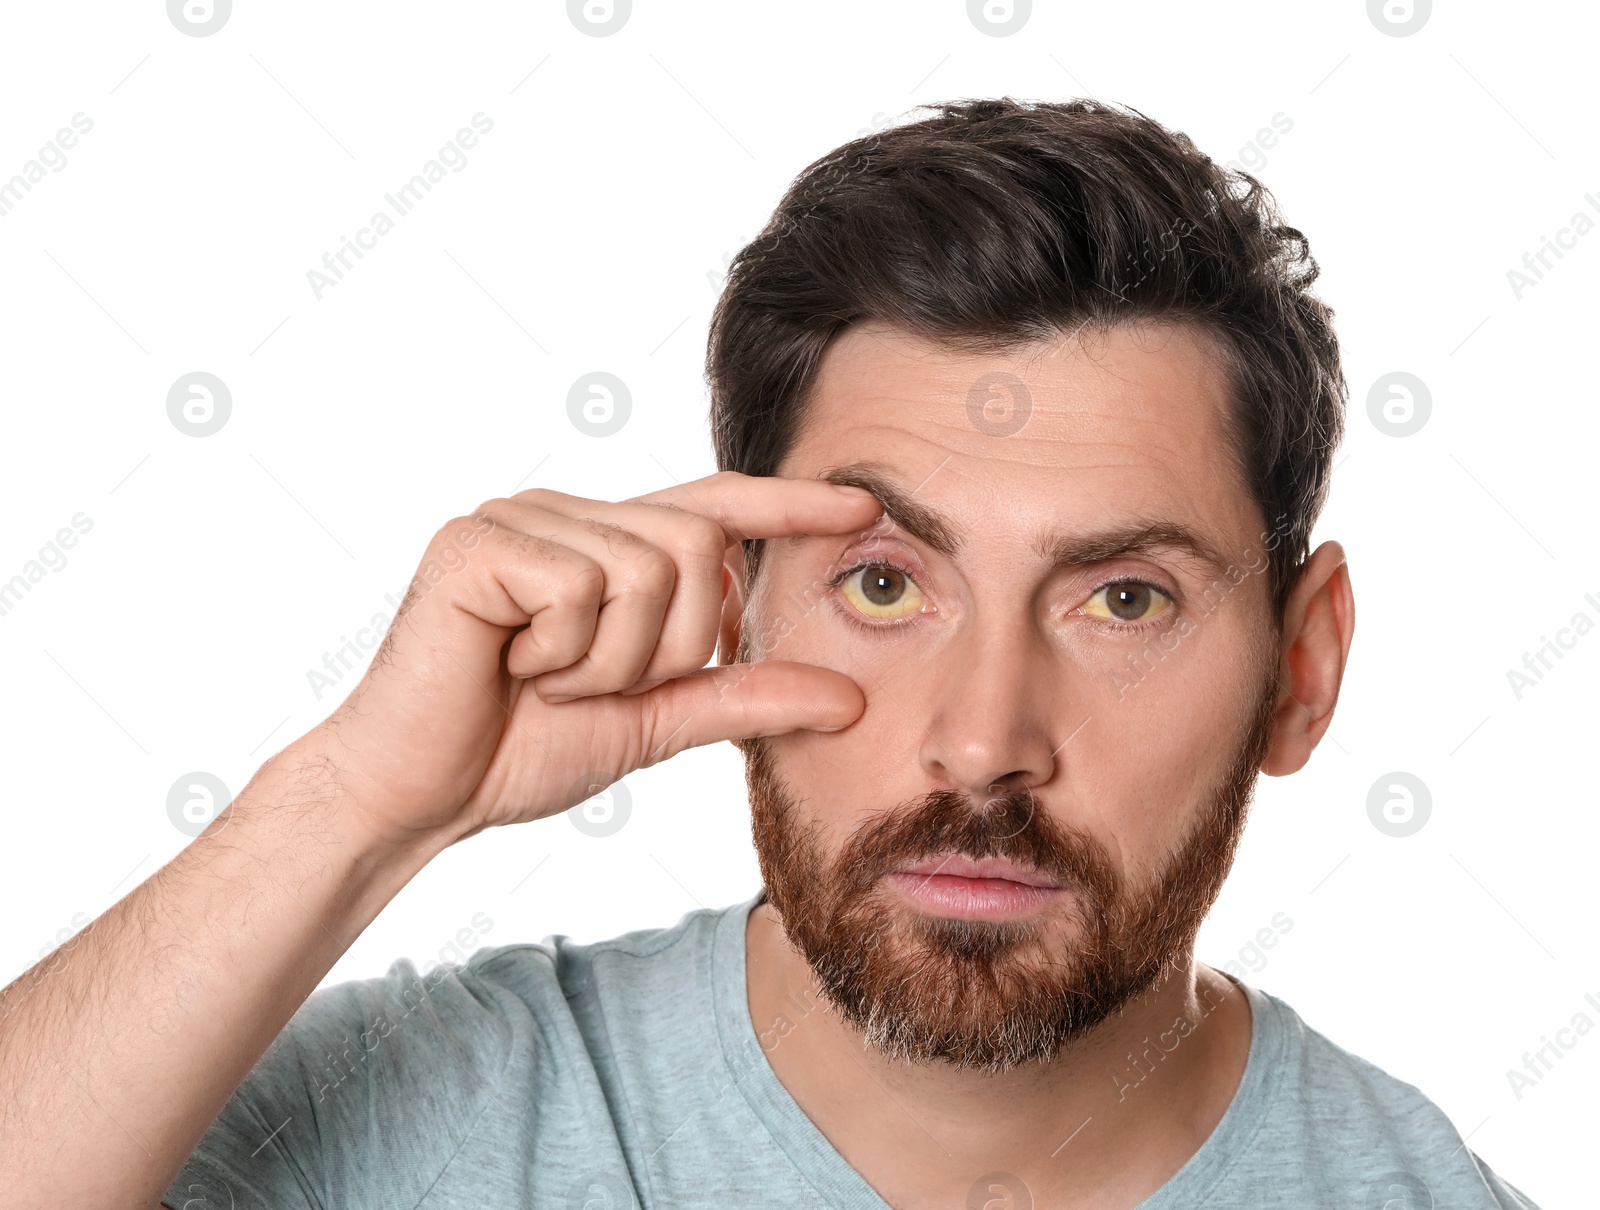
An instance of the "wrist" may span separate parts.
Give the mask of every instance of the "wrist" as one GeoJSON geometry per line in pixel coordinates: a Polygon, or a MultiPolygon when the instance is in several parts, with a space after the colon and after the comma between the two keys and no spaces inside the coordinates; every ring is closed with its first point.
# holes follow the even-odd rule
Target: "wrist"
{"type": "Polygon", "coordinates": [[[221,843],[242,847],[280,871],[295,871],[311,879],[332,878],[357,930],[364,927],[401,888],[442,851],[461,837],[461,829],[447,826],[397,831],[374,817],[348,785],[339,768],[314,742],[314,733],[297,740],[265,762],[230,805],[226,827],[216,834],[221,843]]]}

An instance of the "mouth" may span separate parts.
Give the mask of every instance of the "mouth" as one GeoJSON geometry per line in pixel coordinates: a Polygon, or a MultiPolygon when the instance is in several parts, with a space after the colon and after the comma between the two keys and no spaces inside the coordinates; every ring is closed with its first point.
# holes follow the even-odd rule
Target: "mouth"
{"type": "Polygon", "coordinates": [[[1037,913],[1041,908],[1065,900],[1071,893],[1055,880],[1037,871],[1002,858],[974,858],[953,854],[931,859],[885,874],[884,879],[915,906],[933,915],[973,920],[1005,920],[1037,913]]]}

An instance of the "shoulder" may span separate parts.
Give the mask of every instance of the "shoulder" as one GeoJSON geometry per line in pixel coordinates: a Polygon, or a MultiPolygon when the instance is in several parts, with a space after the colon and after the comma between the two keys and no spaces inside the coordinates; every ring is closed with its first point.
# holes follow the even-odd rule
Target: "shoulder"
{"type": "Polygon", "coordinates": [[[672,1038],[672,1003],[695,994],[725,912],[699,910],[669,927],[641,930],[596,943],[578,944],[559,934],[538,942],[479,948],[462,963],[395,961],[384,975],[328,985],[311,993],[234,1093],[168,1190],[171,1205],[194,1203],[195,1189],[212,1190],[217,1203],[304,1206],[308,1189],[337,1190],[337,1205],[416,1204],[450,1171],[461,1181],[510,1179],[531,1164],[536,1151],[549,1171],[565,1173],[562,1146],[595,1170],[598,1156],[619,1152],[632,1115],[613,1110],[629,1104],[623,1085],[642,1051],[657,1066],[684,1055],[685,1040],[672,1038]]]}
{"type": "MultiPolygon", "coordinates": [[[[600,1003],[653,1006],[693,978],[697,956],[708,951],[721,912],[699,909],[668,927],[644,929],[594,943],[577,943],[559,933],[538,941],[481,947],[459,962],[430,961],[420,968],[409,958],[397,958],[383,975],[329,984],[310,994],[257,1065],[248,1083],[305,1086],[316,1099],[347,1088],[347,1076],[391,1076],[399,1085],[421,1080],[453,1091],[461,1117],[472,1119],[508,1079],[515,1084],[533,1074],[541,1084],[583,1065],[596,1039],[586,1023],[600,1003]]],[[[373,1089],[370,1078],[349,1081],[373,1089]]]]}
{"type": "Polygon", "coordinates": [[[1287,1003],[1271,993],[1245,985],[1260,1026],[1264,1069],[1261,1081],[1262,1124],[1254,1153],[1294,1157],[1308,1181],[1348,1188],[1349,1196],[1381,1196],[1373,1205],[1383,1205],[1405,1192],[1417,1199],[1426,1189],[1435,1204],[1483,1210],[1532,1210],[1534,1204],[1496,1174],[1472,1152],[1447,1114],[1420,1089],[1343,1047],[1309,1024],[1287,1003]]]}
{"type": "MultiPolygon", "coordinates": [[[[455,1036],[481,1039],[486,1054],[531,1062],[540,1086],[577,1079],[587,1085],[591,1069],[604,1087],[610,1085],[621,1052],[623,1064],[653,1066],[659,1056],[683,1054],[702,1024],[708,1029],[712,1016],[714,952],[743,942],[741,907],[693,910],[671,926],[641,929],[596,942],[576,942],[560,933],[541,940],[481,948],[462,965],[442,965],[422,974],[429,1010],[455,1036]]],[[[403,983],[406,972],[397,963],[385,980],[403,983]]]]}
{"type": "Polygon", "coordinates": [[[1425,1133],[1448,1121],[1442,1111],[1416,1086],[1402,1080],[1333,1041],[1328,1035],[1308,1024],[1295,1009],[1279,997],[1262,989],[1250,989],[1253,1010],[1264,1005],[1283,1035],[1284,1061],[1292,1067],[1299,1089],[1315,1096],[1320,1107],[1331,1114],[1352,1106],[1378,1115],[1391,1127],[1425,1133]]]}
{"type": "Polygon", "coordinates": [[[590,1007],[603,1003],[658,1006],[704,981],[716,931],[737,908],[691,911],[673,925],[637,930],[601,941],[580,943],[558,933],[540,940],[481,947],[459,962],[429,962],[420,969],[408,958],[396,959],[384,975],[328,985],[311,994],[277,1044],[292,1040],[311,1049],[360,1029],[400,1043],[390,1049],[419,1048],[435,1052],[443,1038],[475,1067],[497,1066],[523,1045],[554,1052],[587,1049],[583,1018],[590,1007]]]}

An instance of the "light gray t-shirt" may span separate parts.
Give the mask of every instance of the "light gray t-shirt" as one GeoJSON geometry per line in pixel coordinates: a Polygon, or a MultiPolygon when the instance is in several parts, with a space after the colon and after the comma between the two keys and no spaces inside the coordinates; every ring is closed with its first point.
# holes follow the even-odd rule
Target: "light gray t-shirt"
{"type": "MultiPolygon", "coordinates": [[[[694,911],[677,924],[583,946],[561,938],[480,949],[463,965],[442,965],[421,976],[409,960],[396,961],[385,977],[336,984],[312,994],[227,1103],[165,1195],[174,1210],[392,1210],[615,1210],[667,1208],[886,1208],[886,1203],[830,1144],[775,1077],[747,1008],[744,921],[760,895],[731,909],[694,911]]],[[[1341,1210],[1522,1210],[1534,1205],[1472,1154],[1445,1115],[1419,1091],[1331,1043],[1277,998],[1241,983],[1253,1012],[1252,1039],[1240,1088],[1212,1134],[1180,1170],[1137,1210],[1336,1207],[1341,1210]]],[[[1025,1208],[1028,1195],[1002,1180],[972,1204],[1025,1208]]]]}

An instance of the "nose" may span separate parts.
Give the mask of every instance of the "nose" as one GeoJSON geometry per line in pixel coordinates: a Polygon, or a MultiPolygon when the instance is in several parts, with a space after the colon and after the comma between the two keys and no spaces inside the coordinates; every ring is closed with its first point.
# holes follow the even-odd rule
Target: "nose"
{"type": "Polygon", "coordinates": [[[1010,790],[1043,786],[1054,777],[1057,741],[1052,737],[1062,722],[1057,694],[1048,682],[1053,664],[1026,639],[1021,623],[1004,626],[979,622],[937,660],[938,671],[923,700],[930,713],[918,756],[924,772],[941,787],[964,791],[980,802],[1010,790]]]}

